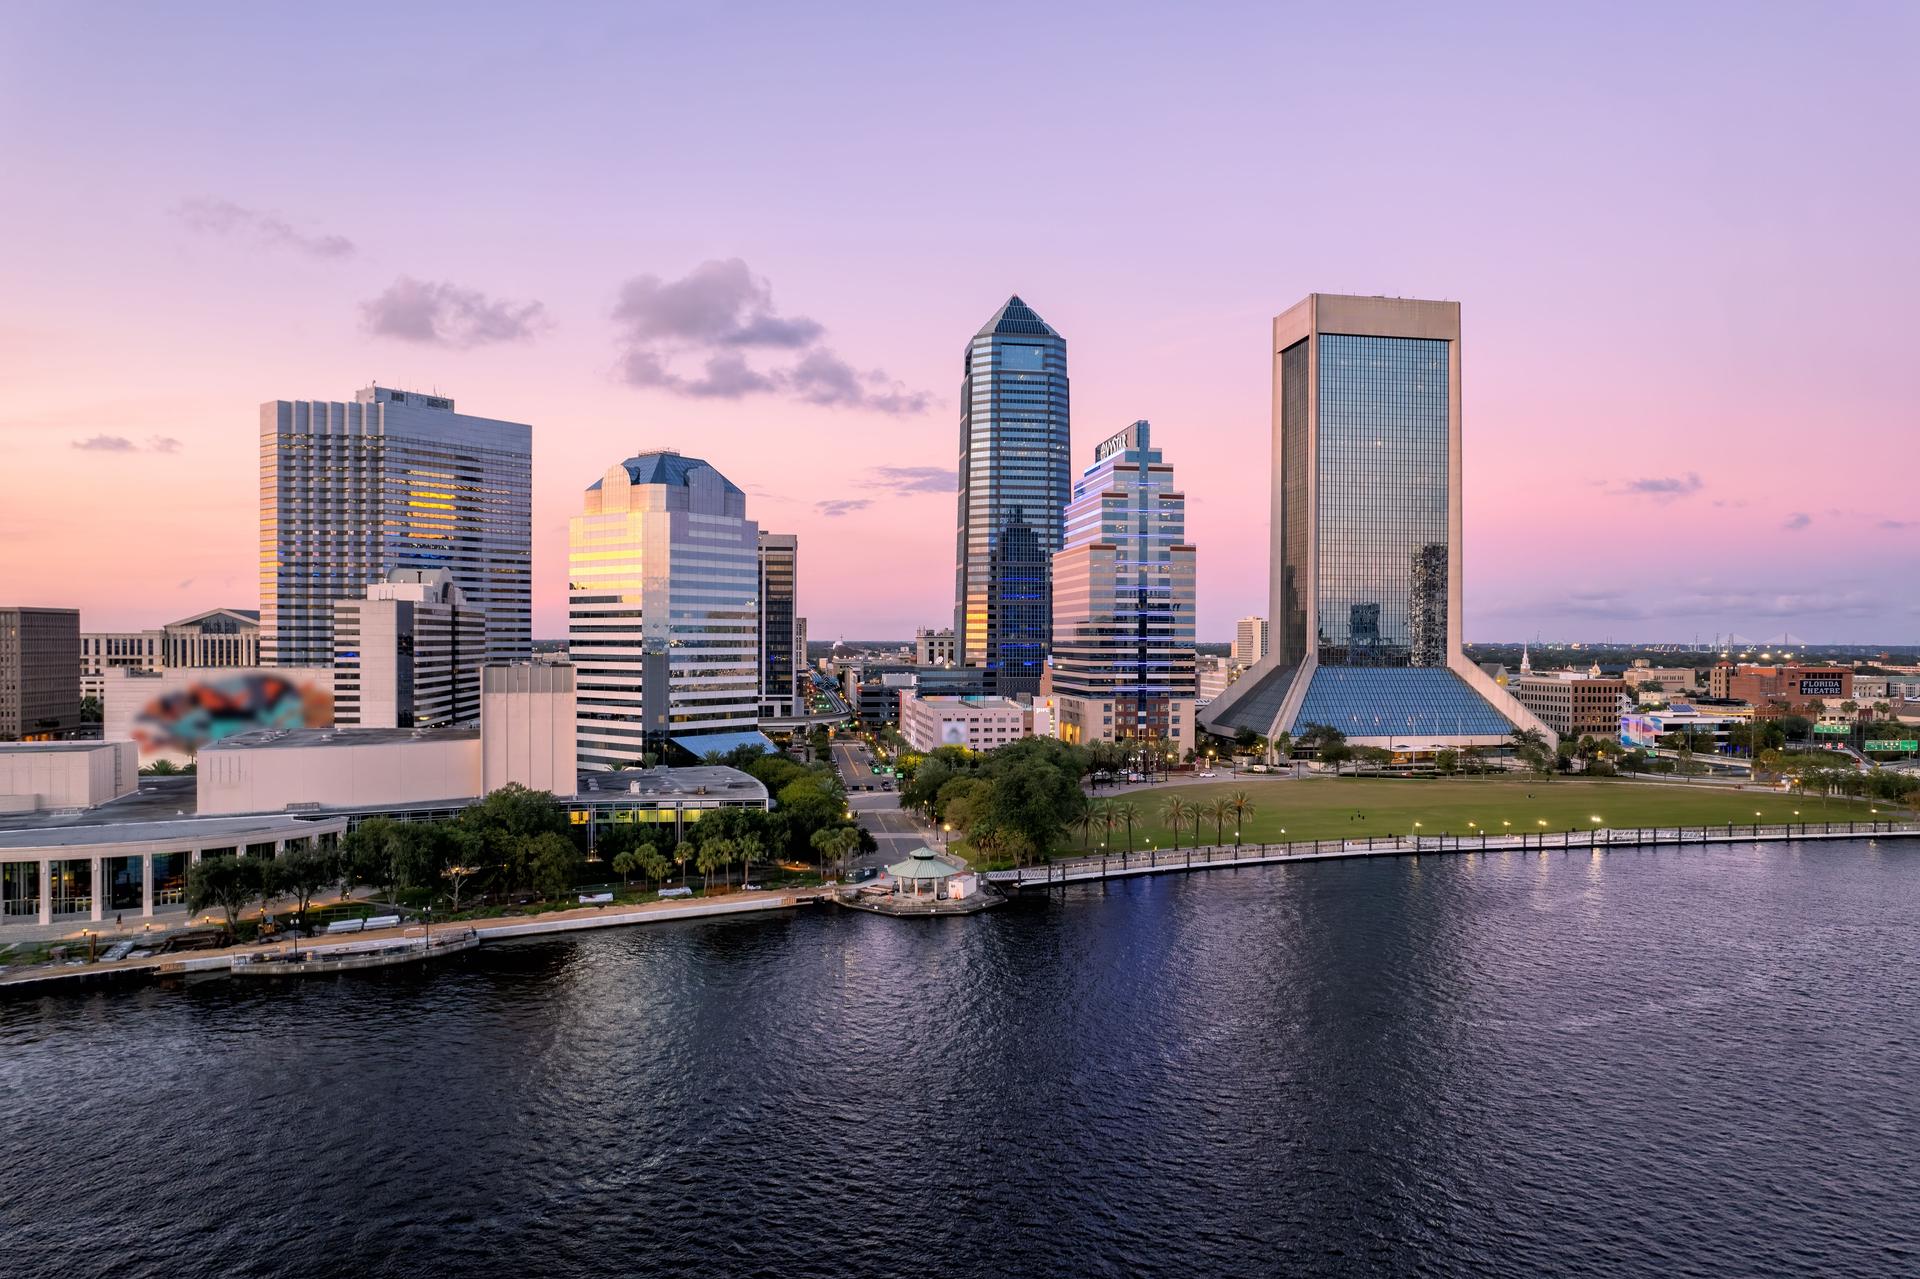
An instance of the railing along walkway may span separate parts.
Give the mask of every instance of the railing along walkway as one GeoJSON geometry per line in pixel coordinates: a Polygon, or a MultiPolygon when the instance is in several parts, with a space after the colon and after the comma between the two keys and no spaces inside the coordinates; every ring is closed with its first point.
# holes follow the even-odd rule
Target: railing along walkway
{"type": "Polygon", "coordinates": [[[1920,837],[1920,822],[1872,821],[1694,826],[1505,834],[1386,836],[1273,843],[1216,844],[1176,849],[1150,849],[1058,860],[1044,865],[988,872],[986,878],[995,884],[1022,889],[1094,880],[1234,866],[1367,857],[1510,851],[1580,851],[1620,847],[1673,846],[1877,837],[1920,837]]]}

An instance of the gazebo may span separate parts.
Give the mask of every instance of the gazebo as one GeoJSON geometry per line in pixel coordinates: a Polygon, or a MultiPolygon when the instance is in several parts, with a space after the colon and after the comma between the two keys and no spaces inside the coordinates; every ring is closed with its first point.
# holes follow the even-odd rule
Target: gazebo
{"type": "Polygon", "coordinates": [[[892,895],[902,897],[960,900],[972,895],[977,889],[976,877],[961,866],[936,854],[930,849],[923,847],[914,851],[904,860],[886,868],[892,883],[892,895]]]}

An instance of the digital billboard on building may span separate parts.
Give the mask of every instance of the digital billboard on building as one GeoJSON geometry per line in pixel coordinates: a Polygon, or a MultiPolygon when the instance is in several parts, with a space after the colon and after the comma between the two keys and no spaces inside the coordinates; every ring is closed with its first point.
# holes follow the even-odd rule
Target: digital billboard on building
{"type": "Polygon", "coordinates": [[[334,725],[333,671],[325,667],[174,669],[155,674],[115,670],[106,681],[103,734],[106,740],[132,740],[138,745],[141,767],[165,760],[180,766],[194,760],[202,746],[239,734],[264,729],[325,728],[334,725]]]}

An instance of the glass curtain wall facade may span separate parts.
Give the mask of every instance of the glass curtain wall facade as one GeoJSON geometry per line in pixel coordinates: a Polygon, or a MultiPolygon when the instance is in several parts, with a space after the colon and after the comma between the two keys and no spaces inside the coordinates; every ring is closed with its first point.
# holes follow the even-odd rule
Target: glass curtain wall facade
{"type": "Polygon", "coordinates": [[[1038,692],[1052,632],[1051,561],[1061,544],[1061,524],[1070,484],[1069,394],[1065,340],[1015,295],[1008,301],[968,343],[961,393],[955,632],[960,665],[984,669],[986,691],[999,696],[1038,692]]]}
{"type": "Polygon", "coordinates": [[[1151,444],[1150,424],[1141,420],[1095,448],[1095,461],[1075,484],[1064,522],[1064,544],[1053,563],[1053,682],[1059,738],[1074,743],[1098,740],[1128,742],[1148,751],[1182,754],[1194,745],[1195,655],[1195,548],[1186,542],[1184,495],[1175,488],[1173,468],[1151,444]]]}
{"type": "Polygon", "coordinates": [[[699,737],[755,730],[760,709],[759,530],[746,516],[744,493],[703,460],[663,451],[632,457],[610,469],[586,491],[583,514],[569,521],[569,654],[575,668],[578,759],[583,770],[625,767],[676,740],[697,756],[699,737]]]}
{"type": "Polygon", "coordinates": [[[759,533],[760,595],[760,658],[762,713],[769,717],[789,717],[804,712],[796,694],[796,671],[806,664],[797,639],[796,593],[797,589],[797,536],[773,533],[759,533]]]}
{"type": "Polygon", "coordinates": [[[531,427],[454,412],[452,399],[373,386],[358,392],[354,402],[276,401],[261,405],[260,657],[267,666],[324,666],[332,659],[331,624],[335,602],[356,597],[398,568],[446,569],[486,620],[488,660],[522,661],[531,653],[531,427]]]}
{"type": "Polygon", "coordinates": [[[1338,729],[1352,739],[1416,751],[1505,741],[1516,726],[1536,727],[1537,721],[1462,657],[1459,649],[1457,528],[1460,485],[1459,314],[1458,304],[1315,294],[1275,320],[1273,555],[1270,589],[1273,652],[1205,710],[1206,727],[1225,734],[1298,735],[1316,724],[1338,729]]]}

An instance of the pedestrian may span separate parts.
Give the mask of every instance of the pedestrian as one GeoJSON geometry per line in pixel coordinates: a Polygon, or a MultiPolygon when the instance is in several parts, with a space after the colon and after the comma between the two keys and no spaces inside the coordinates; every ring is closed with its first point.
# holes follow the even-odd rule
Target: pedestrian
{"type": "Polygon", "coordinates": [[[123,915],[117,912],[115,922],[117,931],[122,927],[123,915]]]}

